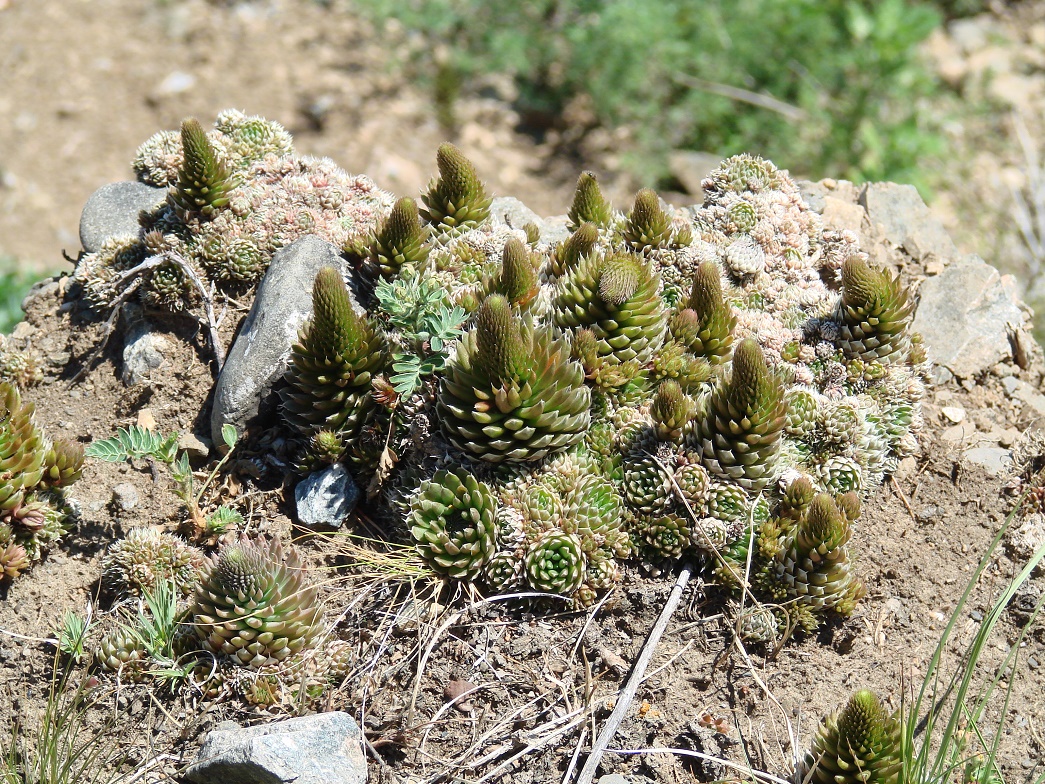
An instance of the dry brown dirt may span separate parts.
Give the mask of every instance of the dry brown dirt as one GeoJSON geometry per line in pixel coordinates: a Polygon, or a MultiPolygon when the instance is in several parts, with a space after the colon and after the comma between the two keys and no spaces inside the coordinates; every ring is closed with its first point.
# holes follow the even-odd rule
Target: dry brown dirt
{"type": "MultiPolygon", "coordinates": [[[[299,151],[331,156],[348,170],[366,172],[395,194],[415,194],[431,175],[433,150],[444,137],[426,95],[388,75],[385,58],[363,24],[303,0],[235,4],[115,0],[0,0],[0,251],[48,270],[62,268],[61,251],[76,252],[79,209],[93,189],[128,176],[132,152],[147,136],[192,114],[207,120],[229,105],[280,120],[294,133],[299,151]],[[195,80],[188,90],[170,89],[178,73],[195,80]]],[[[943,405],[964,407],[984,430],[1026,429],[1034,423],[1004,395],[999,378],[1014,373],[1038,388],[1045,367],[1006,367],[974,383],[930,392],[921,453],[868,500],[854,544],[870,593],[854,617],[776,652],[752,651],[750,664],[732,648],[715,586],[691,583],[614,745],[618,749],[679,748],[714,753],[780,773],[790,752],[786,723],[792,723],[804,745],[820,717],[860,686],[872,687],[898,707],[906,684],[918,681],[966,582],[1012,504],[1007,477],[994,477],[962,463],[954,443],[943,440],[943,405]]],[[[595,705],[594,719],[524,758],[493,780],[560,781],[583,731],[589,745],[625,676],[613,663],[634,661],[671,587],[672,572],[655,576],[632,567],[621,589],[590,621],[585,613],[537,617],[512,608],[482,607],[434,636],[450,614],[394,632],[382,665],[391,672],[428,640],[436,640],[411,713],[411,672],[391,673],[373,701],[361,702],[357,683],[333,693],[327,706],[356,714],[387,767],[371,761],[373,781],[422,780],[467,750],[499,717],[536,698],[511,731],[478,744],[474,758],[504,746],[492,762],[461,774],[475,781],[532,739],[526,731],[584,704],[595,705]],[[445,710],[447,684],[458,679],[480,685],[468,711],[445,710]]],[[[0,592],[0,722],[41,710],[53,662],[53,647],[39,640],[52,636],[65,610],[82,610],[96,594],[102,554],[110,542],[136,525],[178,526],[181,510],[166,481],[143,466],[91,462],[72,493],[84,511],[79,525],[48,558],[0,592]],[[133,484],[141,502],[128,512],[112,505],[113,486],[133,484]]],[[[19,338],[48,361],[46,382],[28,393],[48,434],[89,441],[108,436],[149,409],[162,432],[203,432],[212,380],[204,336],[190,319],[171,319],[159,324],[173,347],[165,364],[144,387],[128,391],[118,377],[118,335],[103,360],[72,381],[97,342],[99,329],[55,289],[32,299],[19,338]]],[[[515,130],[515,118],[502,102],[476,99],[464,102],[459,142],[497,194],[515,195],[542,214],[561,213],[577,170],[515,130]]],[[[226,716],[253,723],[266,715],[233,703],[202,709],[128,683],[103,697],[94,721],[118,708],[128,774],[149,761],[146,780],[170,780],[194,755],[201,733],[226,716]]],[[[1000,756],[1005,774],[1022,779],[1045,756],[1045,685],[1032,663],[1045,662],[1045,631],[1038,622],[1020,659],[1000,756]]],[[[235,493],[252,529],[292,535],[287,499],[279,483],[253,481],[242,466],[211,500],[235,493]]],[[[666,783],[720,778],[724,772],[681,755],[608,755],[603,768],[666,783]]],[[[992,559],[958,625],[946,660],[953,665],[998,593],[1018,567],[1002,552],[992,559]]],[[[991,678],[1020,626],[1007,614],[983,661],[982,674],[991,678]]],[[[313,566],[341,563],[339,540],[300,542],[313,566]]],[[[362,583],[339,576],[324,587],[330,619],[362,583]]],[[[348,640],[363,635],[350,613],[337,629],[348,640]]],[[[237,319],[229,318],[223,337],[229,341],[237,319]]]]}

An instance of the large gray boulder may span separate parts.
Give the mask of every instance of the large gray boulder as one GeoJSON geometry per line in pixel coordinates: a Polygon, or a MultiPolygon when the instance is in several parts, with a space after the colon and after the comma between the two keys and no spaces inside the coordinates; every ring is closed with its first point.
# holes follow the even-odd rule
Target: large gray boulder
{"type": "Polygon", "coordinates": [[[84,250],[90,253],[97,252],[106,238],[114,236],[138,235],[139,231],[139,212],[156,210],[166,199],[167,189],[154,187],[135,181],[122,181],[104,185],[89,197],[82,211],[79,227],[79,236],[84,250]]]}
{"type": "Polygon", "coordinates": [[[351,716],[343,712],[331,712],[249,727],[240,727],[231,722],[224,722],[207,735],[196,762],[186,771],[185,777],[195,784],[345,784],[366,784],[367,770],[360,729],[351,716]]]}
{"type": "Polygon", "coordinates": [[[302,325],[312,314],[312,287],[316,275],[323,267],[332,266],[345,272],[346,264],[334,246],[316,236],[306,236],[297,240],[276,253],[258,289],[254,303],[230,350],[216,384],[211,419],[211,432],[214,443],[222,444],[221,427],[231,423],[241,435],[248,423],[258,415],[262,403],[286,371],[292,346],[302,325]]]}

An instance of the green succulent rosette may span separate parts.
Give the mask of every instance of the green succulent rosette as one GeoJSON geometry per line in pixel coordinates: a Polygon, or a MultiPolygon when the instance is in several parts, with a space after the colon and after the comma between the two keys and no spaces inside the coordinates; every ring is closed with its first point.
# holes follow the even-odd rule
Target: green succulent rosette
{"type": "Polygon", "coordinates": [[[430,479],[422,484],[411,500],[407,522],[417,551],[428,565],[438,572],[457,579],[475,580],[493,557],[496,549],[498,501],[487,484],[478,481],[472,474],[462,470],[452,471],[441,470],[430,479]]]}

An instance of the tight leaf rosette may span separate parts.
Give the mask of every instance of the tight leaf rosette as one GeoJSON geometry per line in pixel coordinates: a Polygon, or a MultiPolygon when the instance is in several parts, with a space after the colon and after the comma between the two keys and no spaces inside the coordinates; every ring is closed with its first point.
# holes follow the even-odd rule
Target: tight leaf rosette
{"type": "Polygon", "coordinates": [[[408,523],[418,553],[435,571],[457,579],[475,580],[493,556],[496,548],[496,521],[498,502],[490,488],[465,470],[453,471],[440,470],[429,480],[423,483],[411,500],[408,523]]]}
{"type": "Polygon", "coordinates": [[[570,358],[570,349],[547,328],[535,328],[528,319],[520,319],[502,295],[491,295],[478,310],[474,328],[462,337],[454,360],[449,363],[437,399],[437,410],[446,439],[457,449],[473,457],[490,462],[532,462],[566,449],[580,441],[589,424],[590,391],[584,384],[584,371],[580,364],[570,358]]]}
{"type": "Polygon", "coordinates": [[[576,591],[584,582],[586,574],[586,562],[580,538],[574,534],[568,534],[560,530],[552,530],[542,534],[529,545],[524,558],[525,575],[530,585],[536,590],[568,596],[576,591]]]}
{"type": "Polygon", "coordinates": [[[256,669],[279,663],[312,646],[320,632],[321,611],[316,589],[307,585],[302,561],[294,548],[284,549],[278,540],[261,538],[253,540],[243,536],[238,540],[225,545],[205,567],[196,595],[193,611],[193,624],[204,648],[212,653],[229,656],[238,664],[256,669]]]}
{"type": "Polygon", "coordinates": [[[883,270],[875,270],[858,256],[852,256],[842,266],[841,335],[843,352],[849,357],[866,361],[876,360],[884,365],[906,361],[910,348],[910,318],[914,309],[914,302],[897,276],[883,270]]]}

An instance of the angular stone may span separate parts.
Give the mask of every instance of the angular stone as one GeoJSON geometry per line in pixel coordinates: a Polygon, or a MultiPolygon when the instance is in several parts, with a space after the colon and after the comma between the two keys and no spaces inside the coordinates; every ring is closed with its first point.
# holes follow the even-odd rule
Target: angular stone
{"type": "Polygon", "coordinates": [[[964,452],[963,457],[966,462],[984,469],[988,473],[995,476],[1003,475],[1011,471],[1013,465],[1012,454],[1010,450],[999,447],[975,447],[964,452]]]}
{"type": "Polygon", "coordinates": [[[946,406],[941,409],[941,412],[946,419],[955,424],[961,423],[966,418],[966,413],[963,408],[955,406],[946,406]]]}
{"type": "Polygon", "coordinates": [[[1012,357],[1009,333],[1022,328],[1025,319],[1015,280],[1009,275],[1004,276],[977,256],[968,255],[951,264],[941,275],[924,280],[919,290],[919,303],[912,329],[922,334],[930,357],[936,365],[945,367],[960,379],[974,378],[997,363],[1012,357]]]}
{"type": "Polygon", "coordinates": [[[79,227],[80,242],[86,252],[97,252],[107,237],[121,235],[137,235],[139,231],[139,213],[144,210],[151,211],[163,204],[166,199],[167,190],[135,181],[122,181],[103,185],[89,197],[82,211],[79,227]]]}
{"type": "Polygon", "coordinates": [[[552,244],[559,242],[569,236],[564,220],[544,219],[538,215],[518,199],[511,197],[498,197],[493,200],[490,210],[490,220],[493,225],[506,225],[515,229],[522,229],[529,223],[534,223],[538,227],[541,240],[552,244]]]}
{"type": "Polygon", "coordinates": [[[359,501],[360,491],[356,483],[342,464],[335,464],[323,470],[312,473],[298,484],[295,489],[295,497],[298,520],[304,526],[311,528],[337,528],[341,526],[359,501]]]}
{"type": "Polygon", "coordinates": [[[231,722],[224,722],[207,735],[196,762],[186,771],[185,777],[195,784],[334,784],[366,784],[367,770],[360,729],[349,714],[337,711],[249,727],[240,727],[231,722]]]}
{"type": "Polygon", "coordinates": [[[208,458],[210,454],[210,448],[206,442],[191,433],[184,433],[179,436],[177,443],[178,449],[186,452],[190,459],[201,460],[208,458]]]}
{"type": "Polygon", "coordinates": [[[262,403],[269,395],[274,384],[286,371],[292,346],[302,325],[312,315],[312,288],[315,276],[323,267],[332,266],[344,271],[345,263],[334,246],[320,238],[310,235],[299,239],[276,253],[258,289],[254,303],[231,348],[216,384],[211,419],[211,436],[214,444],[222,444],[221,429],[224,424],[233,424],[241,436],[249,422],[258,416],[262,403]]]}
{"type": "Polygon", "coordinates": [[[898,246],[903,248],[914,258],[920,262],[930,256],[945,259],[955,259],[958,254],[955,244],[939,220],[934,216],[913,186],[890,183],[870,183],[863,191],[860,197],[860,204],[866,209],[871,223],[883,226],[888,240],[898,246]]]}

